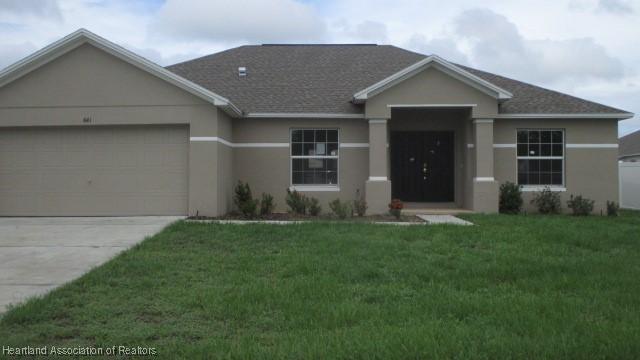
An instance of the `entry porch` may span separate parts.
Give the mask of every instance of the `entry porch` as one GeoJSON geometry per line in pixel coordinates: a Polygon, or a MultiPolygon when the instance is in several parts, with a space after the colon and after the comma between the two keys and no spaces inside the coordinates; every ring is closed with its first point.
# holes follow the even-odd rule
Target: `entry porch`
{"type": "Polygon", "coordinates": [[[494,178],[493,151],[493,119],[473,118],[472,106],[412,106],[391,108],[389,119],[369,119],[369,177],[366,184],[366,196],[371,212],[385,212],[391,199],[399,199],[406,203],[406,212],[458,213],[474,211],[491,213],[498,211],[498,184],[494,178]]]}

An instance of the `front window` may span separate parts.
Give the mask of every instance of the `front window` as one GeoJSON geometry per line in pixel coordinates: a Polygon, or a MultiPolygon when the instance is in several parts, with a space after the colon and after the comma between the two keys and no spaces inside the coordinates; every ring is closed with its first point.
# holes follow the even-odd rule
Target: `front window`
{"type": "Polygon", "coordinates": [[[517,151],[518,173],[518,183],[521,185],[539,185],[562,186],[564,182],[564,131],[560,129],[522,129],[517,131],[517,151]]]}
{"type": "Polygon", "coordinates": [[[292,185],[337,185],[338,181],[339,134],[337,129],[293,129],[291,132],[291,153],[292,185]]]}

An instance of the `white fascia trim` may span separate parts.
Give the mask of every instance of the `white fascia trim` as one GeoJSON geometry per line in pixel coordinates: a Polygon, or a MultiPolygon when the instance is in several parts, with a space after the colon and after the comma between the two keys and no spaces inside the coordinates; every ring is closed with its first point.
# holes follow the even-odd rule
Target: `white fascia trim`
{"type": "Polygon", "coordinates": [[[495,178],[493,177],[474,177],[473,181],[474,180],[476,182],[494,182],[495,180],[495,178]]]}
{"type": "Polygon", "coordinates": [[[371,119],[367,121],[369,122],[367,123],[372,124],[385,124],[387,123],[387,119],[371,119]]]}
{"type": "Polygon", "coordinates": [[[616,149],[619,147],[618,144],[566,144],[566,148],[584,148],[588,149],[589,148],[603,148],[616,149]]]}
{"type": "Polygon", "coordinates": [[[290,191],[307,192],[337,192],[341,189],[337,186],[328,186],[320,185],[316,186],[312,185],[303,185],[305,186],[298,185],[294,185],[289,187],[290,191]]]}
{"type": "Polygon", "coordinates": [[[232,147],[234,146],[234,144],[222,138],[216,137],[190,137],[190,141],[193,142],[219,142],[225,145],[232,147]]]}
{"type": "Polygon", "coordinates": [[[369,143],[340,143],[339,146],[341,148],[369,148],[369,143]]]}
{"type": "Polygon", "coordinates": [[[364,114],[335,113],[259,113],[256,112],[252,113],[248,113],[243,117],[250,118],[325,118],[332,119],[330,118],[351,119],[364,119],[364,114]]]}
{"type": "MultiPolygon", "coordinates": [[[[619,159],[625,159],[631,157],[635,157],[640,156],[640,153],[635,153],[637,154],[627,154],[621,155],[620,154],[619,159]]],[[[639,167],[640,165],[640,163],[638,162],[626,162],[629,163],[638,164],[639,167]]]]}
{"type": "Polygon", "coordinates": [[[508,99],[512,97],[511,93],[452,64],[437,56],[432,55],[414,64],[409,66],[390,76],[354,94],[353,98],[355,102],[362,102],[392,86],[407,79],[424,70],[432,66],[480,90],[497,99],[508,99]]]}
{"type": "Polygon", "coordinates": [[[586,113],[564,114],[542,114],[538,113],[520,114],[499,114],[493,117],[501,119],[529,119],[534,118],[545,119],[549,118],[578,119],[617,119],[622,120],[631,118],[636,114],[627,112],[625,113],[586,113]]]}
{"type": "Polygon", "coordinates": [[[233,142],[232,147],[237,148],[287,148],[290,146],[289,143],[234,143],[233,142]]]}
{"type": "Polygon", "coordinates": [[[218,137],[190,137],[190,141],[195,142],[218,142],[233,148],[288,148],[290,143],[233,143],[222,138],[218,137]]]}
{"type": "Polygon", "coordinates": [[[494,119],[474,119],[473,122],[474,124],[485,123],[494,123],[494,119]]]}
{"type": "Polygon", "coordinates": [[[138,68],[172,84],[215,105],[228,109],[234,114],[239,116],[243,113],[233,104],[229,100],[169,71],[162,67],[132,52],[85,29],[80,29],[72,33],[11,65],[0,72],[0,88],[13,81],[86,43],[90,44],[138,68]]]}
{"type": "MultiPolygon", "coordinates": [[[[287,148],[291,145],[288,143],[233,143],[223,138],[213,136],[209,137],[205,136],[199,137],[190,137],[190,141],[195,142],[218,142],[231,147],[236,148],[287,148]]],[[[340,143],[339,148],[368,148],[370,144],[366,143],[340,143]]]]}
{"type": "Polygon", "coordinates": [[[542,191],[546,189],[549,189],[550,191],[559,192],[565,192],[567,191],[566,187],[556,186],[525,186],[521,185],[520,187],[522,192],[537,192],[542,191]]]}
{"type": "Polygon", "coordinates": [[[389,108],[459,108],[476,107],[478,104],[391,104],[386,106],[389,108]]]}
{"type": "Polygon", "coordinates": [[[515,144],[493,144],[493,148],[515,148],[518,146],[515,144]]]}
{"type": "Polygon", "coordinates": [[[388,177],[384,176],[370,176],[368,179],[368,181],[374,181],[372,182],[379,181],[388,181],[388,177]]]}

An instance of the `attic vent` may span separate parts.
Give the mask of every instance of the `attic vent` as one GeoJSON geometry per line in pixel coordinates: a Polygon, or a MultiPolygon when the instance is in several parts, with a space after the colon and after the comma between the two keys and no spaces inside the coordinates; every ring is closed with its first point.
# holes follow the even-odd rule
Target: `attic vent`
{"type": "Polygon", "coordinates": [[[246,67],[238,67],[238,75],[241,77],[243,77],[247,75],[247,71],[246,67]]]}

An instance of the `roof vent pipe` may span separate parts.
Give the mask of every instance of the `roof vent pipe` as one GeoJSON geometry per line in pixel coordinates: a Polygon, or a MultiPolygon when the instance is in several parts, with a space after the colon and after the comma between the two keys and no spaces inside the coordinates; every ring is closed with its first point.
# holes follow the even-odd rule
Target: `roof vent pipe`
{"type": "Polygon", "coordinates": [[[247,75],[247,71],[246,67],[238,67],[238,75],[241,77],[243,77],[247,75]]]}

